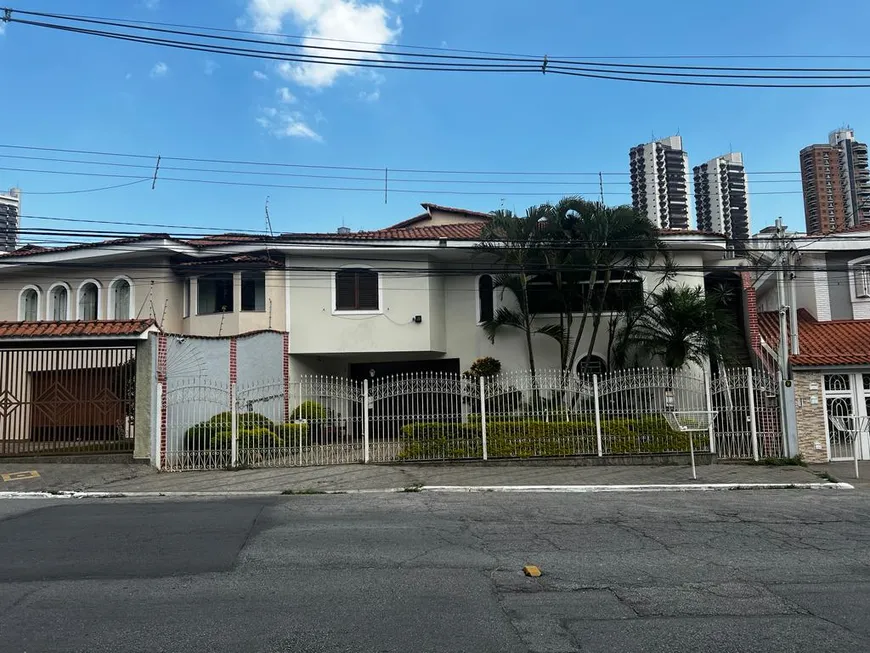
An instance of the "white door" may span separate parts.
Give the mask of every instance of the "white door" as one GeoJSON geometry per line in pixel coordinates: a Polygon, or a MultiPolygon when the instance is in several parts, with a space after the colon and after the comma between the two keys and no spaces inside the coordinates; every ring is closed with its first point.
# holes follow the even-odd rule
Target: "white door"
{"type": "MultiPolygon", "coordinates": [[[[829,459],[833,461],[842,460],[851,460],[854,454],[851,434],[840,430],[834,417],[859,418],[845,421],[853,423],[857,426],[864,426],[870,413],[870,373],[845,373],[823,374],[824,381],[825,417],[829,459]]],[[[870,459],[870,437],[865,427],[858,442],[859,458],[866,460],[870,459]]]]}

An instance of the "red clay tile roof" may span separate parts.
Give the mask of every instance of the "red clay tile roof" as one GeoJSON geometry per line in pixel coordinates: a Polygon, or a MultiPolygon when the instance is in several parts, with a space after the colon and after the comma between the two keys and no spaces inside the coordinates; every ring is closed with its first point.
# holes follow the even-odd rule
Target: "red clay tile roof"
{"type": "Polygon", "coordinates": [[[45,247],[33,245],[26,245],[16,250],[0,254],[0,257],[9,257],[35,255],[39,254],[61,252],[129,244],[146,241],[166,239],[171,240],[175,240],[167,234],[143,234],[138,236],[82,243],[61,247],[45,247]]]}
{"type": "Polygon", "coordinates": [[[482,212],[460,208],[450,207],[429,203],[424,203],[420,204],[428,211],[433,210],[444,212],[482,217],[488,219],[492,217],[490,213],[482,212]]]}
{"type": "Polygon", "coordinates": [[[176,264],[176,266],[182,268],[208,266],[221,266],[234,267],[240,264],[248,264],[254,267],[265,267],[284,268],[284,255],[277,255],[271,258],[267,255],[253,254],[237,254],[239,255],[219,256],[210,258],[185,261],[176,264]]]}
{"type": "MultiPolygon", "coordinates": [[[[841,320],[818,322],[806,309],[799,309],[798,314],[798,331],[801,353],[790,358],[793,365],[803,366],[870,365],[870,320],[841,320]]],[[[775,349],[779,341],[779,320],[777,312],[763,312],[758,315],[759,329],[764,340],[775,349]]]]}
{"type": "Polygon", "coordinates": [[[411,228],[390,228],[379,230],[353,232],[346,234],[300,233],[296,234],[290,233],[281,235],[280,240],[314,239],[321,240],[435,240],[443,238],[454,240],[479,240],[483,223],[461,223],[411,228]]]}
{"type": "Polygon", "coordinates": [[[143,320],[107,320],[85,321],[49,322],[0,322],[0,339],[9,338],[53,338],[76,337],[109,338],[139,336],[157,324],[151,319],[143,320]]]}

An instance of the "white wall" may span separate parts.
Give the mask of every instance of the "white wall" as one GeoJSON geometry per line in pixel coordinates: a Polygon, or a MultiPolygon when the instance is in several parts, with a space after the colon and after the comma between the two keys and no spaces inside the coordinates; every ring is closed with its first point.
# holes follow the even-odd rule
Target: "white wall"
{"type": "Polygon", "coordinates": [[[291,270],[289,277],[290,317],[290,346],[292,354],[344,354],[390,352],[426,352],[443,351],[443,300],[439,300],[439,280],[429,274],[429,263],[419,261],[421,254],[415,254],[415,260],[400,263],[395,260],[301,257],[289,258],[291,267],[316,269],[291,270]],[[400,273],[380,272],[381,297],[379,311],[375,313],[334,313],[334,271],[344,267],[369,267],[373,269],[394,268],[400,265],[408,271],[400,273]],[[413,322],[417,314],[423,319],[420,324],[413,322]]]}

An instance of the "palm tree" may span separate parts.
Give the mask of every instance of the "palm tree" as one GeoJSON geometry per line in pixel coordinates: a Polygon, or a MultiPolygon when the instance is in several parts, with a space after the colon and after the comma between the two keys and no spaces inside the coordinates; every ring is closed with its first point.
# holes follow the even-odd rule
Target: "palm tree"
{"type": "Polygon", "coordinates": [[[559,215],[560,244],[571,252],[567,262],[581,279],[584,298],[578,330],[565,364],[567,369],[573,369],[577,359],[580,341],[590,317],[592,321],[592,330],[585,360],[591,360],[603,315],[606,309],[605,300],[615,277],[634,279],[643,267],[651,265],[664,250],[664,246],[654,225],[630,206],[608,207],[601,203],[586,202],[577,198],[565,198],[555,209],[556,213],[566,208],[571,214],[559,215]]]}
{"type": "Polygon", "coordinates": [[[524,334],[533,388],[536,374],[533,335],[541,334],[561,340],[562,336],[560,328],[556,325],[535,326],[535,316],[530,309],[529,296],[529,283],[536,269],[540,269],[542,258],[541,251],[542,241],[541,234],[542,224],[546,223],[548,210],[545,206],[528,208],[525,216],[517,216],[512,211],[500,210],[492,213],[492,219],[483,229],[478,251],[495,256],[506,271],[494,277],[494,288],[500,288],[502,297],[509,292],[514,298],[516,307],[500,306],[491,320],[483,323],[483,328],[491,342],[495,341],[496,334],[504,327],[516,328],[524,334]]]}
{"type": "Polygon", "coordinates": [[[669,286],[653,294],[647,309],[636,322],[632,330],[624,334],[624,341],[630,346],[650,357],[657,357],[670,369],[680,369],[690,362],[700,366],[707,360],[728,361],[732,356],[733,348],[739,337],[732,317],[720,307],[720,298],[713,294],[707,295],[701,287],[669,286]]]}

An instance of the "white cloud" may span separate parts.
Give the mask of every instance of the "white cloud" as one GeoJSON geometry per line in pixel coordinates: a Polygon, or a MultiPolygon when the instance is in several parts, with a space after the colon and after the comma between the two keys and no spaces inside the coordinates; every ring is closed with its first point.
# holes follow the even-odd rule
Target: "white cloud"
{"type": "Polygon", "coordinates": [[[253,72],[253,76],[255,79],[263,81],[268,80],[268,76],[262,72],[258,70],[254,70],[253,72]]]}
{"type": "Polygon", "coordinates": [[[0,22],[0,35],[1,35],[5,34],[6,24],[5,22],[0,22]]]}
{"type": "Polygon", "coordinates": [[[207,59],[204,64],[204,71],[205,75],[209,76],[213,74],[220,66],[214,61],[210,59],[207,59]]]}
{"type": "Polygon", "coordinates": [[[419,14],[421,12],[424,3],[423,0],[418,0],[414,6],[413,10],[415,14],[419,14]]]}
{"type": "Polygon", "coordinates": [[[370,92],[362,91],[358,94],[360,99],[366,102],[376,102],[380,97],[380,90],[377,88],[370,92]]]}
{"type": "Polygon", "coordinates": [[[160,78],[166,76],[168,73],[169,69],[166,63],[162,62],[157,62],[152,68],[150,72],[150,78],[160,78]]]}
{"type": "Polygon", "coordinates": [[[145,8],[150,10],[154,10],[158,9],[160,4],[160,0],[142,0],[142,4],[145,8]]]}
{"type": "Polygon", "coordinates": [[[287,87],[282,87],[275,90],[280,102],[286,104],[292,104],[297,102],[297,98],[291,93],[287,87]]]}
{"type": "Polygon", "coordinates": [[[127,74],[126,72],[125,78],[126,80],[130,80],[132,77],[133,76],[132,73],[128,72],[127,74]]]}
{"type": "MultiPolygon", "coordinates": [[[[277,32],[281,30],[286,20],[304,31],[303,45],[324,45],[322,39],[335,39],[368,43],[364,49],[380,51],[386,45],[394,42],[401,31],[401,23],[398,17],[393,18],[389,10],[378,0],[248,0],[248,11],[256,30],[277,32]]],[[[295,64],[284,62],[278,65],[278,71],[284,78],[309,87],[320,88],[331,86],[339,75],[352,73],[359,69],[347,66],[309,63],[295,64]]],[[[358,59],[367,58],[381,58],[376,54],[342,52],[340,56],[358,59]]],[[[307,54],[325,54],[321,51],[306,48],[302,51],[307,54]]]]}
{"type": "Polygon", "coordinates": [[[279,110],[273,107],[267,107],[261,110],[262,115],[256,118],[256,122],[274,136],[278,138],[288,137],[309,139],[320,142],[323,138],[307,124],[301,112],[293,111],[279,110]]]}

